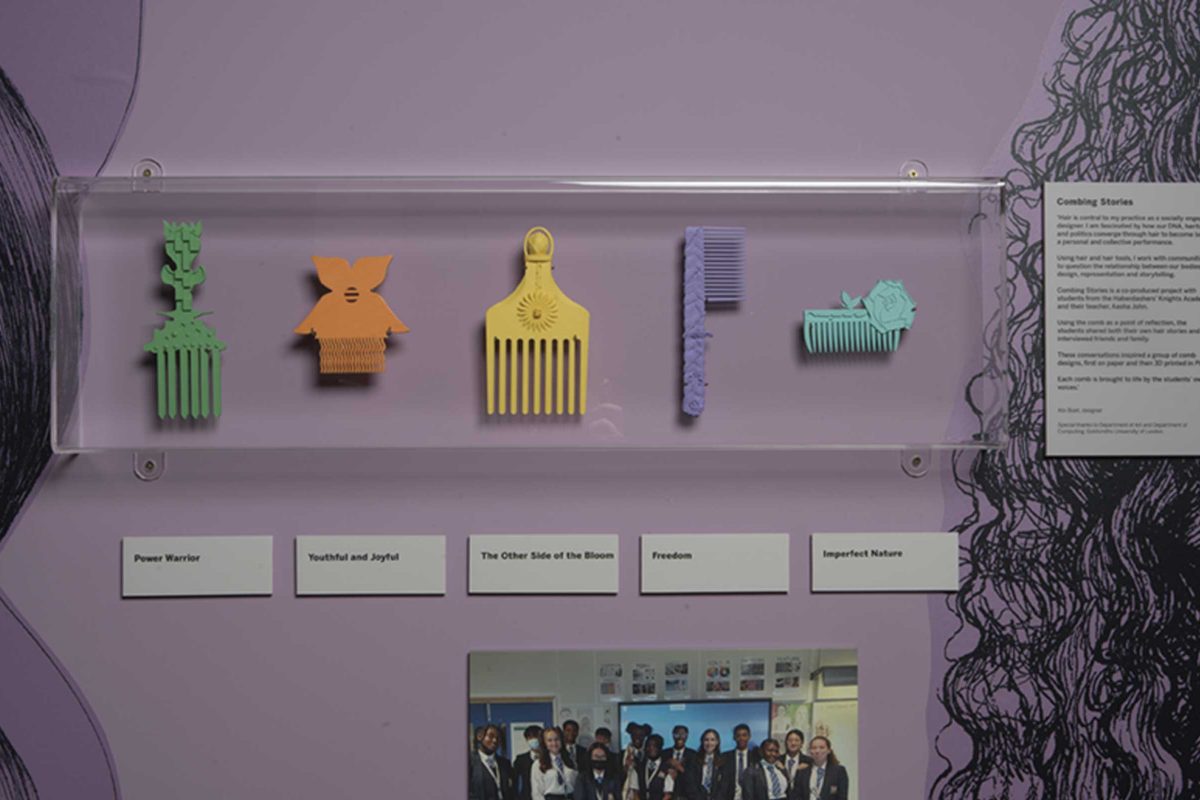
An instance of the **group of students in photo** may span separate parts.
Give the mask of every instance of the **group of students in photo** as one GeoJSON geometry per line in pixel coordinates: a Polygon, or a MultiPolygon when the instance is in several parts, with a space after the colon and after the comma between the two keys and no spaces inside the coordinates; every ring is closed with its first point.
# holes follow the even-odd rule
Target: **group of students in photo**
{"type": "Polygon", "coordinates": [[[649,725],[631,723],[625,727],[631,741],[623,753],[610,750],[612,735],[608,728],[597,728],[591,746],[578,745],[579,724],[569,719],[560,727],[530,726],[523,731],[529,750],[511,762],[499,752],[504,738],[499,726],[492,724],[477,727],[469,762],[469,800],[840,800],[849,794],[847,769],[839,763],[827,736],[814,736],[804,753],[805,736],[798,730],[789,730],[782,742],[771,737],[753,747],[750,726],[741,723],[732,730],[734,748],[722,752],[720,734],[712,728],[702,733],[698,750],[688,746],[690,732],[684,724],[673,727],[671,747],[649,725]]]}

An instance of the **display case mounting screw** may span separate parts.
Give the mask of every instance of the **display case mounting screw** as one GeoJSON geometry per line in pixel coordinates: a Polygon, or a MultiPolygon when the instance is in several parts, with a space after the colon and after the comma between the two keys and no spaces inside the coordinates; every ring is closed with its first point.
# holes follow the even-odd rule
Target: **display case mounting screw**
{"type": "Polygon", "coordinates": [[[133,458],[133,469],[135,476],[144,481],[154,481],[161,477],[165,469],[165,452],[135,452],[133,458]]]}
{"type": "Polygon", "coordinates": [[[902,470],[911,477],[915,478],[919,478],[924,476],[928,473],[931,460],[931,453],[927,450],[918,450],[908,449],[903,452],[901,464],[902,470]]]}
{"type": "Polygon", "coordinates": [[[144,192],[162,191],[161,181],[157,180],[163,177],[164,172],[161,164],[154,159],[144,158],[135,163],[132,170],[132,176],[134,180],[134,190],[144,192]]]}
{"type": "Polygon", "coordinates": [[[928,167],[923,161],[916,159],[910,159],[902,164],[901,169],[901,175],[906,178],[914,180],[923,179],[928,177],[928,167]]]}

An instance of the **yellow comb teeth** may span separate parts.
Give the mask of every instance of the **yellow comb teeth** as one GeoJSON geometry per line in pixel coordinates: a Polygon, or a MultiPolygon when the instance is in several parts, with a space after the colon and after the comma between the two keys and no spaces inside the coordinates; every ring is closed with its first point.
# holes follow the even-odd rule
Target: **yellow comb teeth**
{"type": "Polygon", "coordinates": [[[557,285],[552,275],[553,237],[545,227],[534,227],[527,232],[524,239],[525,273],[517,287],[508,297],[489,308],[485,318],[486,409],[488,414],[586,414],[590,314],[586,309],[566,296],[557,285]]]}

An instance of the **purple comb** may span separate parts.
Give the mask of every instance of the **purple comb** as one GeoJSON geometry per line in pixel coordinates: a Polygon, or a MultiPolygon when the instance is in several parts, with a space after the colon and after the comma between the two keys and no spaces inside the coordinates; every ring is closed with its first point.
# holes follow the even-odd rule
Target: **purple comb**
{"type": "Polygon", "coordinates": [[[745,227],[687,227],[685,231],[683,303],[683,413],[698,417],[705,407],[705,351],[708,334],[705,328],[706,306],[710,304],[737,304],[744,298],[745,227]]]}

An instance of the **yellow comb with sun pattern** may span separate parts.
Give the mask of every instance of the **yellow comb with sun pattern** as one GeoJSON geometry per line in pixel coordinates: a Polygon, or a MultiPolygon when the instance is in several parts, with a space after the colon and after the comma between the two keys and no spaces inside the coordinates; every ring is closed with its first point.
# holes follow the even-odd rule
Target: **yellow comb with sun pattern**
{"type": "Polygon", "coordinates": [[[487,414],[586,414],[588,360],[589,312],[564,294],[552,277],[553,237],[545,227],[534,227],[524,237],[525,272],[522,280],[510,295],[487,310],[485,320],[487,414]]]}

